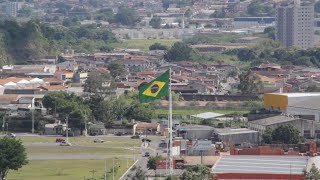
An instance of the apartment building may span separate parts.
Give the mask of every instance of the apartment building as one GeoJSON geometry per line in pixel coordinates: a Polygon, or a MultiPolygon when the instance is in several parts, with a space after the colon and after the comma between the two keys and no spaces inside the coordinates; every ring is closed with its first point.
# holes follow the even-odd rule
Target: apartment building
{"type": "Polygon", "coordinates": [[[293,2],[282,5],[277,8],[276,19],[276,39],[281,42],[284,46],[288,47],[292,47],[292,46],[304,49],[310,48],[314,47],[314,4],[311,2],[305,2],[307,1],[300,2],[300,0],[296,0],[293,2]]]}

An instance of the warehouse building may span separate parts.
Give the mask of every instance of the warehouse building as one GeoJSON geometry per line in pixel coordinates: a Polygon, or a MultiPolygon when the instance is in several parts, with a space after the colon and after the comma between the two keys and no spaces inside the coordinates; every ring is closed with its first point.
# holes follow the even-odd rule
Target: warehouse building
{"type": "Polygon", "coordinates": [[[254,130],[252,130],[245,128],[231,129],[233,128],[225,128],[219,129],[221,128],[216,128],[214,129],[213,140],[216,141],[232,144],[239,146],[245,145],[243,146],[251,145],[255,145],[259,143],[259,132],[254,130]]]}
{"type": "Polygon", "coordinates": [[[305,180],[304,171],[308,164],[308,157],[304,156],[258,156],[244,155],[242,156],[222,156],[216,163],[212,168],[212,173],[216,175],[219,179],[223,179],[225,180],[230,179],[234,180],[241,179],[247,179],[245,180],[254,179],[265,179],[282,180],[284,179],[305,180]]]}
{"type": "Polygon", "coordinates": [[[305,119],[299,117],[289,116],[280,115],[278,116],[269,117],[265,118],[251,121],[248,122],[248,128],[257,131],[262,135],[268,128],[273,129],[274,129],[282,125],[291,125],[298,129],[300,131],[300,135],[306,138],[316,137],[320,137],[320,133],[318,129],[320,129],[320,124],[314,122],[313,120],[305,119]]]}
{"type": "MultiPolygon", "coordinates": [[[[290,123],[299,129],[301,133],[304,137],[320,137],[320,93],[268,93],[264,95],[264,107],[269,110],[278,111],[282,112],[288,118],[281,118],[276,117],[276,118],[272,118],[273,124],[277,124],[277,126],[283,123],[290,123]],[[287,121],[291,122],[281,122],[282,120],[287,121]]],[[[253,129],[258,128],[255,130],[261,131],[258,129],[264,129],[261,127],[259,128],[256,122],[260,122],[258,121],[254,122],[250,122],[249,128],[253,129]]],[[[264,120],[271,121],[268,118],[264,120]]],[[[259,124],[262,125],[267,125],[265,124],[259,124]]]]}
{"type": "Polygon", "coordinates": [[[319,123],[320,121],[320,93],[266,93],[268,94],[264,94],[264,106],[266,109],[280,111],[287,114],[294,115],[312,115],[314,116],[314,120],[319,123]]]}
{"type": "Polygon", "coordinates": [[[183,137],[185,139],[210,139],[212,136],[214,128],[209,126],[197,125],[189,125],[185,126],[180,126],[177,128],[177,132],[179,137],[183,137]]]}

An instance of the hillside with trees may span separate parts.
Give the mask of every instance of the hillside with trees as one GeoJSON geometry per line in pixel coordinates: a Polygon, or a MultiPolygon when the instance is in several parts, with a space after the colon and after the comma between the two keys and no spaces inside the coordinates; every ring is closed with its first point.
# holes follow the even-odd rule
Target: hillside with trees
{"type": "Polygon", "coordinates": [[[27,60],[39,59],[47,55],[56,55],[60,52],[62,52],[66,49],[73,49],[77,52],[82,52],[86,53],[91,52],[107,52],[111,50],[109,43],[113,43],[118,41],[113,33],[103,28],[99,28],[95,25],[82,26],[78,25],[68,27],[60,25],[54,26],[43,24],[36,20],[32,20],[25,23],[19,23],[14,20],[7,20],[3,21],[0,21],[0,65],[11,63],[21,64],[25,64],[27,60]]]}

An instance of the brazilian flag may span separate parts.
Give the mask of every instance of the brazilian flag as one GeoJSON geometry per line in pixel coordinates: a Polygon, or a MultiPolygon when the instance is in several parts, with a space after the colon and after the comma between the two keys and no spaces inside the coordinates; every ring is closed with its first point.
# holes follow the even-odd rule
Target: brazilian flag
{"type": "Polygon", "coordinates": [[[169,91],[169,76],[170,78],[169,70],[167,70],[167,71],[149,83],[145,84],[140,87],[139,88],[139,99],[141,103],[145,103],[159,99],[167,95],[169,91]]]}

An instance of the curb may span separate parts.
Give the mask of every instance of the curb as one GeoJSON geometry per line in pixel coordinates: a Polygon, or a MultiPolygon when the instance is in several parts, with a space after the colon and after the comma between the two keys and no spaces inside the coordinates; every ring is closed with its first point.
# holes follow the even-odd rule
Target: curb
{"type": "Polygon", "coordinates": [[[139,160],[136,160],[127,170],[119,179],[120,180],[123,178],[124,178],[124,177],[131,169],[139,160]]]}

